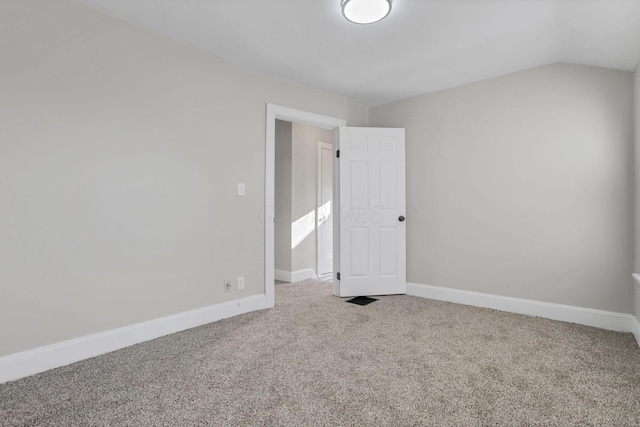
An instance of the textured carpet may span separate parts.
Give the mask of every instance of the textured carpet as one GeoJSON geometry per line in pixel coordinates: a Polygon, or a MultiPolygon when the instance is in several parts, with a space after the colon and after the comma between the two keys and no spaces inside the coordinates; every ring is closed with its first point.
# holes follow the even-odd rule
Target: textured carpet
{"type": "Polygon", "coordinates": [[[440,425],[559,425],[640,425],[640,350],[631,335],[537,318],[405,296],[386,296],[363,308],[332,296],[329,283],[305,282],[276,286],[276,308],[224,320],[0,386],[0,426],[29,425],[86,426],[297,425],[440,425]]]}

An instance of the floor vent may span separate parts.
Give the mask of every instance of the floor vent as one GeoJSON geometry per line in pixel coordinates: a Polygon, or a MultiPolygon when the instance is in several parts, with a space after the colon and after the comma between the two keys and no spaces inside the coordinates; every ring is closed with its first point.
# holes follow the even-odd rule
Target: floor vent
{"type": "Polygon", "coordinates": [[[346,302],[362,306],[365,306],[378,300],[376,299],[364,296],[359,296],[352,299],[346,301],[346,302]]]}

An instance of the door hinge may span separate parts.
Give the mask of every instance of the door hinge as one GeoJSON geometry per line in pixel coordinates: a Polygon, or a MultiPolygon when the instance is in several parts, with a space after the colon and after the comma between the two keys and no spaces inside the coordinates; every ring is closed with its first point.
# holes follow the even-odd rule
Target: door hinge
{"type": "Polygon", "coordinates": [[[338,272],[337,275],[337,280],[340,280],[340,272],[338,272]]]}
{"type": "Polygon", "coordinates": [[[337,150],[336,154],[338,159],[340,156],[340,150],[337,150]]]}

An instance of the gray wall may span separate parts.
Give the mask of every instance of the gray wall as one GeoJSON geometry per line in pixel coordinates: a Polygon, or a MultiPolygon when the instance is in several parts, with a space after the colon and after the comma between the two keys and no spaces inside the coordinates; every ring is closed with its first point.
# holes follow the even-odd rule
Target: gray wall
{"type": "Polygon", "coordinates": [[[317,203],[318,159],[318,141],[333,143],[333,131],[299,123],[294,123],[292,135],[293,143],[292,201],[292,220],[296,221],[303,217],[307,217],[307,223],[301,226],[312,231],[292,250],[292,272],[310,268],[317,274],[317,249],[315,212],[317,203]]]}
{"type": "Polygon", "coordinates": [[[264,204],[265,144],[265,102],[344,119],[351,125],[368,125],[368,108],[347,98],[239,68],[217,58],[87,8],[69,0],[0,2],[0,16],[4,24],[0,29],[0,356],[237,298],[264,293],[264,223],[261,217],[264,204]],[[245,276],[246,289],[223,293],[223,280],[245,276]],[[246,183],[246,197],[236,196],[237,182],[246,183]]]}
{"type": "Polygon", "coordinates": [[[633,313],[632,287],[629,280],[633,265],[633,78],[632,73],[565,64],[554,64],[372,108],[370,112],[370,126],[406,127],[407,189],[408,280],[412,282],[626,313],[633,313]]]}
{"type": "MultiPolygon", "coordinates": [[[[345,119],[352,126],[368,126],[368,108],[348,98],[249,71],[67,0],[0,2],[1,21],[20,25],[0,25],[0,345],[0,356],[76,337],[264,292],[264,139],[266,102],[345,119]],[[223,293],[222,281],[245,275],[246,289],[223,293]],[[248,195],[237,197],[236,183],[245,182],[248,195]]],[[[407,127],[408,220],[408,278],[416,282],[632,313],[630,275],[633,263],[631,73],[557,64],[374,108],[372,125],[407,127]]]]}
{"type": "Polygon", "coordinates": [[[276,120],[275,133],[275,198],[274,202],[275,210],[275,221],[274,228],[275,250],[274,254],[275,268],[284,271],[291,271],[291,246],[292,188],[292,123],[279,120],[276,120]]]}

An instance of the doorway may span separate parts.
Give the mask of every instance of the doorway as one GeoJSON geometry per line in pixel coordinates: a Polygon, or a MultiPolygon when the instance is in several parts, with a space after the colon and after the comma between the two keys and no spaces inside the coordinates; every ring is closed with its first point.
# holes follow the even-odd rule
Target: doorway
{"type": "Polygon", "coordinates": [[[333,131],[306,124],[276,120],[275,135],[275,212],[274,216],[275,248],[275,281],[292,283],[310,279],[330,280],[333,269],[332,200],[333,186],[333,131]]]}
{"type": "MultiPolygon", "coordinates": [[[[267,104],[266,127],[265,203],[264,219],[265,223],[265,286],[266,304],[268,308],[275,306],[275,218],[276,214],[275,195],[275,146],[276,120],[313,126],[333,131],[334,141],[336,140],[336,129],[346,124],[345,120],[320,115],[271,104],[267,104]]],[[[337,147],[333,144],[331,150],[331,158],[333,162],[332,173],[332,180],[334,186],[337,181],[335,163],[337,147]]],[[[316,209],[313,210],[314,224],[316,220],[316,209]]],[[[337,285],[334,280],[334,294],[337,285]]]]}

